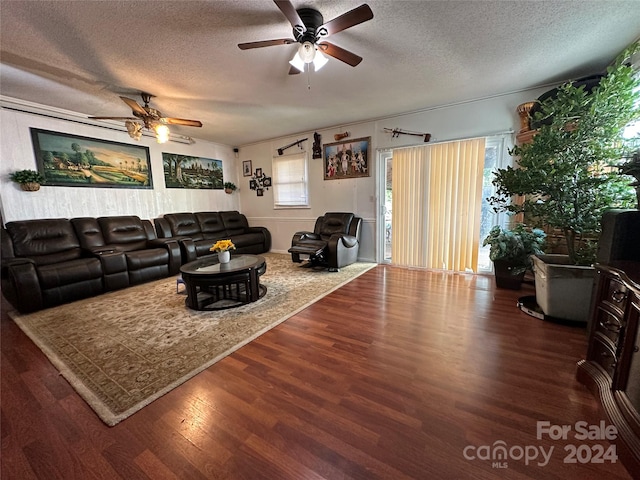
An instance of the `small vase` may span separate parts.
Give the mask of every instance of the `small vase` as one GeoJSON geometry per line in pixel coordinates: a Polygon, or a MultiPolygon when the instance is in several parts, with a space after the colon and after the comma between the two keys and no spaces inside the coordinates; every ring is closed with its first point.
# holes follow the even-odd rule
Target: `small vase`
{"type": "Polygon", "coordinates": [[[218,253],[218,257],[219,263],[228,263],[230,260],[230,253],[227,249],[227,251],[223,251],[218,253]]]}

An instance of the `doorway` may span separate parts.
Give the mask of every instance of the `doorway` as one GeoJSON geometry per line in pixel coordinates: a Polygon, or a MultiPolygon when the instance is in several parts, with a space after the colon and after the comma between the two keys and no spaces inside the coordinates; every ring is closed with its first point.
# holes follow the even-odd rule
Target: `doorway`
{"type": "MultiPolygon", "coordinates": [[[[495,194],[495,188],[492,184],[492,177],[497,168],[503,168],[512,162],[508,152],[510,146],[509,135],[501,134],[485,138],[485,152],[482,195],[480,243],[478,251],[478,273],[492,273],[493,265],[489,258],[489,246],[483,247],[482,242],[493,225],[504,225],[507,221],[506,215],[495,212],[486,199],[495,194]]],[[[378,196],[379,205],[377,223],[377,263],[392,263],[393,220],[392,191],[393,165],[393,150],[378,150],[377,174],[378,178],[378,196]]]]}
{"type": "Polygon", "coordinates": [[[391,255],[392,237],[392,152],[391,150],[379,151],[378,158],[378,164],[380,169],[377,176],[380,180],[378,191],[382,193],[379,195],[380,203],[378,223],[382,228],[378,228],[378,263],[391,263],[392,259],[391,255]]]}

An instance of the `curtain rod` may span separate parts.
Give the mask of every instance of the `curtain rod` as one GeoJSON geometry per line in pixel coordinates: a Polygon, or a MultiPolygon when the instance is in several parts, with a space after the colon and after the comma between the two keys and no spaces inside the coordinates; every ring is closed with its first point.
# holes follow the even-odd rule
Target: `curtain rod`
{"type": "Polygon", "coordinates": [[[507,130],[489,133],[480,135],[476,135],[468,137],[460,137],[449,139],[440,140],[432,141],[426,144],[422,142],[417,144],[399,146],[397,147],[389,146],[379,149],[379,151],[399,149],[406,148],[412,148],[418,146],[425,146],[443,143],[447,143],[457,141],[468,140],[476,138],[491,137],[498,136],[511,135],[516,132],[512,129],[507,130]]]}

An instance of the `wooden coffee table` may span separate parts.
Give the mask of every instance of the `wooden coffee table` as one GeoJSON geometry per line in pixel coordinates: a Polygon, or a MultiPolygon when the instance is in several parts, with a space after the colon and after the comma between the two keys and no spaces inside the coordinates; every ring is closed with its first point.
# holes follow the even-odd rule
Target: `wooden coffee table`
{"type": "Polygon", "coordinates": [[[266,272],[266,262],[263,256],[251,255],[232,255],[230,261],[222,264],[218,262],[217,255],[209,255],[184,265],[180,269],[187,293],[186,306],[196,310],[219,310],[237,307],[249,303],[254,302],[265,295],[267,290],[266,286],[260,284],[259,277],[266,272]]]}

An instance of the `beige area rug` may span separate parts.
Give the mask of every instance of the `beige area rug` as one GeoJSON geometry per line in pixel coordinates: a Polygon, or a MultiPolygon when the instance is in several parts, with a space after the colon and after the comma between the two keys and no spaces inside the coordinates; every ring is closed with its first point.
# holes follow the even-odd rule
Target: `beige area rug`
{"type": "Polygon", "coordinates": [[[266,253],[267,270],[260,280],[267,288],[267,295],[256,302],[236,308],[217,312],[198,312],[185,307],[185,294],[176,294],[176,277],[136,286],[26,315],[10,312],[10,316],[46,355],[54,365],[106,424],[113,426],[213,364],[319,299],[375,266],[371,263],[355,263],[335,273],[305,268],[293,263],[288,255],[266,253]]]}

